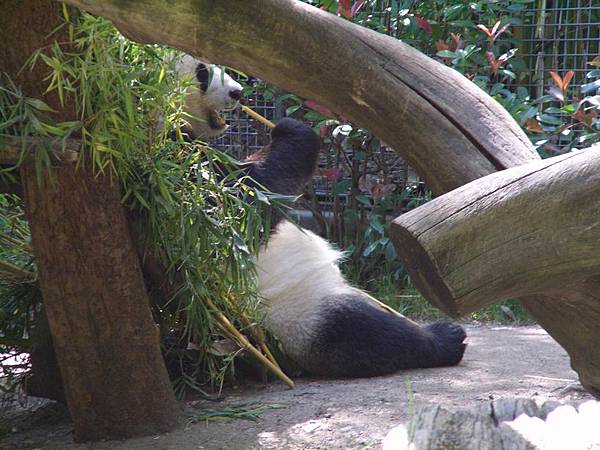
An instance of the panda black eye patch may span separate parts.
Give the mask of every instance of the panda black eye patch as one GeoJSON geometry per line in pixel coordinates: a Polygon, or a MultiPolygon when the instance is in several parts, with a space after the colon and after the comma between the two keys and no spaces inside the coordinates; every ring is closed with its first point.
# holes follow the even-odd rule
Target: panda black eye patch
{"type": "Polygon", "coordinates": [[[203,92],[206,92],[208,89],[210,72],[206,65],[202,63],[198,63],[196,67],[196,77],[198,81],[203,92]]]}

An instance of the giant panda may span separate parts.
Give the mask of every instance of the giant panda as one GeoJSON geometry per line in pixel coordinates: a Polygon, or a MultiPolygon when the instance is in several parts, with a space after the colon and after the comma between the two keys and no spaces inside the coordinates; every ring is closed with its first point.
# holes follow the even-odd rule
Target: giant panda
{"type": "MultiPolygon", "coordinates": [[[[461,326],[446,321],[421,326],[397,313],[384,309],[366,293],[350,285],[344,278],[337,265],[344,254],[333,248],[326,240],[278,215],[274,215],[271,233],[257,256],[258,291],[266,329],[278,339],[287,355],[308,374],[329,377],[366,377],[388,374],[403,369],[457,365],[461,361],[465,348],[466,333],[461,326]]],[[[253,181],[275,193],[298,196],[315,171],[320,147],[319,138],[309,126],[286,117],[280,121],[272,131],[271,144],[247,158],[245,168],[253,181]]],[[[191,124],[195,135],[195,124],[191,124]]]]}
{"type": "Polygon", "coordinates": [[[176,75],[181,79],[188,79],[190,83],[186,90],[184,109],[187,116],[186,120],[189,124],[184,129],[187,139],[192,141],[196,139],[208,139],[220,136],[227,130],[227,124],[220,112],[237,108],[243,90],[242,86],[237,82],[220,67],[200,60],[188,55],[183,55],[175,64],[176,75]]]}

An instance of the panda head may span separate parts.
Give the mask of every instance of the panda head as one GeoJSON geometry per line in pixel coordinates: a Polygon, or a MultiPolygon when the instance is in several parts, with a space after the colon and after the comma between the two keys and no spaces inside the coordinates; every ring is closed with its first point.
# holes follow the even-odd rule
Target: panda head
{"type": "Polygon", "coordinates": [[[220,67],[207,63],[185,54],[176,66],[177,75],[182,79],[191,79],[191,84],[187,89],[184,109],[188,117],[189,128],[185,130],[192,139],[202,138],[204,139],[216,137],[225,132],[228,127],[220,112],[233,109],[237,106],[242,94],[242,86],[234,80],[220,67]]]}

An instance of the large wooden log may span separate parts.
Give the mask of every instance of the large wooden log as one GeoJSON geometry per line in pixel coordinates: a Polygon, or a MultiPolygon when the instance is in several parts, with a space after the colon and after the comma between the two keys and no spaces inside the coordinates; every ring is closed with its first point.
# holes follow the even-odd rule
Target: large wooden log
{"type": "MultiPolygon", "coordinates": [[[[235,67],[298,94],[318,101],[378,135],[415,168],[437,195],[500,169],[539,160],[524,133],[500,105],[460,75],[397,40],[360,27],[295,0],[181,0],[176,6],[162,0],[66,0],[70,4],[111,19],[125,35],[140,42],[172,45],[189,53],[235,67]]],[[[599,315],[592,316],[580,297],[591,292],[600,292],[600,276],[597,281],[590,280],[580,290],[556,297],[531,296],[521,299],[525,308],[570,354],[573,366],[586,386],[600,394],[600,354],[582,358],[577,356],[584,340],[600,347],[599,315]],[[566,327],[566,320],[580,325],[566,327]]]]}
{"type": "Polygon", "coordinates": [[[67,403],[75,424],[76,439],[81,440],[117,439],[168,431],[178,425],[179,411],[160,351],[158,329],[152,318],[139,262],[129,231],[125,211],[121,204],[120,186],[109,175],[93,176],[91,172],[68,165],[53,170],[52,179],[37,180],[33,164],[28,164],[21,169],[26,207],[45,306],[56,353],[65,387],[67,403]]]}
{"type": "Polygon", "coordinates": [[[461,316],[501,299],[518,298],[539,322],[567,351],[583,385],[596,396],[600,397],[600,340],[598,323],[600,319],[600,231],[598,224],[600,212],[600,145],[582,152],[572,153],[500,172],[470,183],[396,219],[391,228],[392,238],[413,280],[428,299],[452,316],[461,316]]]}
{"type": "Polygon", "coordinates": [[[497,301],[532,294],[546,294],[569,291],[600,272],[600,146],[593,150],[568,154],[498,172],[465,185],[397,218],[392,229],[392,236],[414,282],[430,301],[451,316],[465,315],[497,301]]]}

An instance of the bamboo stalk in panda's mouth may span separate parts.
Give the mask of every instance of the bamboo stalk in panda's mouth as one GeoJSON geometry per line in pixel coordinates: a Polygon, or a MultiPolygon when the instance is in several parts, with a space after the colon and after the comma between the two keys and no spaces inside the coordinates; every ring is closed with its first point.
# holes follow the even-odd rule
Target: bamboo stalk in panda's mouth
{"type": "Polygon", "coordinates": [[[241,105],[241,107],[242,111],[254,119],[258,121],[266,126],[270,128],[274,128],[275,124],[261,115],[245,105],[241,105]]]}

